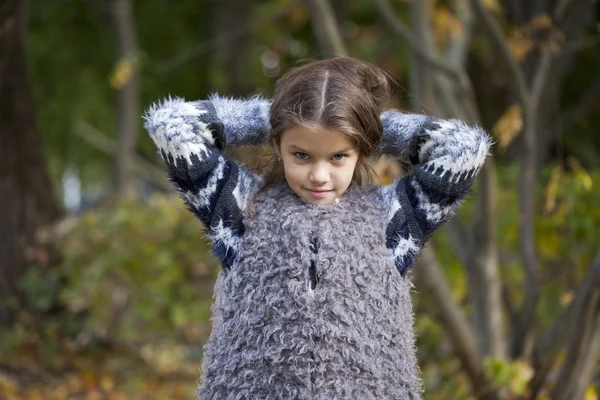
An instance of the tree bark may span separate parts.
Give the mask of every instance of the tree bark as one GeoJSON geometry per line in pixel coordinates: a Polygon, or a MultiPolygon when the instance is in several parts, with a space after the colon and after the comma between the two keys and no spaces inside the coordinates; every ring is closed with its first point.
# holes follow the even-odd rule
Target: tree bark
{"type": "Polygon", "coordinates": [[[130,70],[129,74],[118,91],[117,113],[117,150],[115,154],[113,184],[115,196],[125,196],[132,191],[132,172],[137,143],[140,117],[140,93],[138,72],[137,49],[134,19],[134,0],[112,0],[112,8],[115,27],[118,51],[117,55],[119,63],[125,63],[130,70]]]}
{"type": "MultiPolygon", "coordinates": [[[[434,96],[434,82],[430,64],[416,51],[412,49],[410,77],[411,79],[411,107],[413,111],[438,114],[437,106],[434,96]]],[[[414,35],[421,38],[422,44],[426,48],[429,53],[434,53],[434,46],[430,22],[431,20],[429,1],[416,1],[411,4],[412,12],[411,27],[414,35]]]]}
{"type": "Polygon", "coordinates": [[[461,309],[452,296],[452,292],[440,271],[441,269],[433,251],[426,246],[420,253],[414,272],[418,288],[434,297],[434,302],[439,310],[438,317],[450,337],[454,350],[474,385],[476,393],[485,389],[486,384],[483,374],[482,362],[477,343],[471,327],[463,316],[461,309]]]}
{"type": "MultiPolygon", "coordinates": [[[[552,61],[549,74],[553,78],[546,82],[545,88],[539,101],[539,111],[535,124],[538,128],[536,134],[537,157],[536,164],[536,173],[554,156],[553,151],[557,146],[560,138],[556,133],[554,118],[560,111],[560,97],[561,90],[574,64],[577,51],[568,50],[569,44],[578,42],[585,37],[587,28],[593,23],[596,5],[591,0],[563,0],[552,2],[548,1],[520,2],[503,0],[504,6],[507,11],[507,23],[518,28],[530,27],[533,19],[544,15],[552,17],[552,28],[538,28],[532,35],[537,48],[543,48],[544,43],[552,33],[560,32],[560,36],[554,38],[555,44],[561,47],[552,61]]],[[[534,49],[529,52],[520,65],[526,82],[531,88],[538,72],[537,68],[544,52],[534,49]]],[[[524,138],[521,134],[513,142],[507,151],[508,157],[514,159],[520,158],[524,144],[524,138]]]]}
{"type": "Polygon", "coordinates": [[[598,253],[589,270],[575,297],[569,341],[566,347],[567,354],[551,394],[552,400],[566,400],[583,398],[582,395],[593,377],[593,371],[598,358],[600,335],[600,253],[598,253]]]}
{"type": "MultiPolygon", "coordinates": [[[[416,269],[419,279],[419,284],[428,287],[428,293],[434,293],[436,306],[441,310],[440,319],[450,337],[457,355],[467,370],[475,393],[480,398],[490,399],[499,397],[494,388],[489,386],[481,374],[482,366],[482,355],[489,354],[504,356],[504,333],[502,327],[502,306],[495,238],[493,232],[494,164],[489,160],[479,180],[481,194],[478,198],[478,212],[474,222],[476,230],[465,230],[458,220],[452,222],[451,229],[465,239],[458,247],[458,252],[462,255],[469,279],[469,288],[471,303],[474,309],[477,336],[469,334],[470,340],[465,340],[460,328],[468,325],[456,302],[444,289],[445,284],[431,249],[424,249],[420,256],[420,262],[416,269]]],[[[433,44],[426,45],[420,40],[424,35],[422,31],[410,32],[398,18],[394,17],[391,8],[386,0],[373,0],[381,16],[396,34],[409,44],[415,56],[419,56],[421,62],[432,69],[429,79],[439,94],[423,105],[430,110],[436,110],[439,116],[459,118],[471,124],[479,124],[480,120],[470,82],[465,69],[466,51],[470,36],[472,15],[466,2],[458,0],[453,2],[464,25],[463,34],[449,43],[445,52],[447,59],[438,58],[433,44]],[[449,79],[452,75],[458,79],[449,79]]],[[[425,28],[422,18],[426,15],[422,4],[413,8],[415,27],[425,28]]],[[[418,86],[411,88],[411,94],[422,89],[420,80],[413,80],[418,86]]],[[[423,68],[422,64],[416,62],[414,67],[423,68]]]]}
{"type": "Polygon", "coordinates": [[[520,236],[519,240],[525,275],[525,298],[513,334],[512,347],[511,352],[513,357],[528,356],[531,349],[531,330],[534,325],[535,310],[539,296],[539,282],[537,270],[537,256],[535,246],[534,219],[535,213],[533,197],[535,185],[535,161],[537,156],[535,142],[536,125],[540,95],[547,81],[547,72],[551,58],[551,54],[547,50],[538,67],[534,87],[530,90],[527,84],[525,76],[515,57],[511,53],[500,26],[480,0],[471,0],[471,4],[507,66],[516,84],[516,91],[523,109],[524,119],[524,152],[521,167],[519,194],[520,204],[520,236]]]}
{"type": "Polygon", "coordinates": [[[232,96],[248,96],[253,89],[244,79],[247,66],[246,63],[247,60],[245,50],[249,41],[250,35],[241,35],[231,40],[227,41],[223,40],[231,32],[243,25],[248,21],[248,17],[252,12],[252,2],[248,0],[221,0],[213,3],[211,12],[213,24],[211,29],[214,34],[213,39],[213,48],[216,49],[212,62],[213,68],[218,71],[224,71],[227,79],[218,87],[212,88],[218,90],[222,90],[232,96]]]}
{"type": "Polygon", "coordinates": [[[477,271],[475,281],[470,283],[480,288],[475,293],[480,297],[473,299],[472,304],[476,313],[474,317],[478,320],[477,325],[483,332],[480,336],[481,349],[483,354],[501,358],[506,356],[506,342],[503,321],[503,309],[501,283],[499,268],[497,242],[494,229],[496,187],[495,180],[495,168],[493,159],[488,159],[481,171],[478,180],[478,195],[476,201],[476,213],[473,223],[472,251],[471,260],[475,265],[468,269],[477,271]]]}
{"type": "Polygon", "coordinates": [[[331,7],[327,0],[304,0],[309,10],[313,22],[312,27],[319,46],[321,50],[321,58],[330,58],[340,56],[348,56],[348,53],[344,45],[335,16],[331,7]]]}
{"type": "MultiPolygon", "coordinates": [[[[248,96],[254,90],[245,79],[247,64],[247,55],[245,51],[251,35],[240,35],[230,39],[229,34],[248,22],[248,17],[252,12],[252,2],[248,0],[220,0],[212,3],[212,24],[213,40],[212,47],[215,51],[211,61],[213,71],[220,75],[220,79],[212,79],[219,84],[213,86],[211,90],[222,91],[229,95],[239,97],[248,96]]],[[[253,150],[245,147],[231,147],[224,150],[227,156],[242,163],[249,163],[254,157],[253,150]]]]}
{"type": "Polygon", "coordinates": [[[53,222],[60,215],[47,169],[41,141],[35,122],[35,111],[28,73],[25,42],[29,2],[22,0],[5,0],[0,7],[0,148],[3,152],[0,160],[0,240],[2,251],[0,251],[0,324],[10,323],[12,314],[10,305],[22,304],[23,296],[18,287],[19,278],[24,274],[29,265],[36,264],[46,266],[49,262],[47,249],[37,246],[35,242],[35,234],[37,229],[53,222]]]}

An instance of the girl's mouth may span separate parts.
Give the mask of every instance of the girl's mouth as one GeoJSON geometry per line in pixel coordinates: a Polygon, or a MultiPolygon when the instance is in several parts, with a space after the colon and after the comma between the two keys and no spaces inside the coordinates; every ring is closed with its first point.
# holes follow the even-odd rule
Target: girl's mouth
{"type": "Polygon", "coordinates": [[[318,198],[322,198],[326,197],[328,193],[332,192],[334,190],[323,190],[319,189],[319,190],[306,189],[311,195],[318,198]]]}

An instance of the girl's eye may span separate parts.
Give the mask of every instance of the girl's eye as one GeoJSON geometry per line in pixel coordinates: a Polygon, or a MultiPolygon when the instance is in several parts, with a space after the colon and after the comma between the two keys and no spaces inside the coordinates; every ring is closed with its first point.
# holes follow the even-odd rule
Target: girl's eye
{"type": "Polygon", "coordinates": [[[300,160],[307,160],[309,158],[308,154],[301,152],[297,152],[293,154],[296,155],[294,156],[300,160]]]}
{"type": "Polygon", "coordinates": [[[332,157],[334,161],[343,161],[348,156],[345,154],[337,154],[332,157]]]}

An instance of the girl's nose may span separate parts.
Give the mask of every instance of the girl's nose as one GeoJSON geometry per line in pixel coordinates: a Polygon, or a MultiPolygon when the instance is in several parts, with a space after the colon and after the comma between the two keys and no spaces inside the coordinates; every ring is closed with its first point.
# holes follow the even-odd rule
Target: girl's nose
{"type": "Polygon", "coordinates": [[[329,172],[327,167],[321,163],[316,163],[311,169],[309,177],[310,181],[317,184],[326,184],[329,180],[329,172]]]}

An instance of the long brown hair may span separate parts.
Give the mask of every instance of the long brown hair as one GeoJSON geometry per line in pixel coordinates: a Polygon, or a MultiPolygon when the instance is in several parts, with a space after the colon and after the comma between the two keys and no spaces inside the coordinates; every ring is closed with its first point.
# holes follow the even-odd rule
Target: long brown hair
{"type": "MultiPolygon", "coordinates": [[[[380,117],[381,112],[390,106],[391,93],[396,83],[391,74],[368,62],[352,58],[335,58],[310,62],[291,69],[276,82],[270,113],[271,130],[268,142],[269,146],[273,146],[273,139],[279,148],[283,132],[296,125],[312,127],[317,126],[327,130],[337,131],[346,135],[359,151],[359,156],[352,181],[360,185],[371,183],[374,172],[368,163],[367,158],[374,155],[379,145],[383,129],[380,117]]],[[[275,151],[263,157],[258,169],[262,171],[267,171],[264,183],[251,200],[247,208],[251,215],[251,208],[258,195],[269,187],[285,180],[283,165],[277,159],[275,151]]]]}

